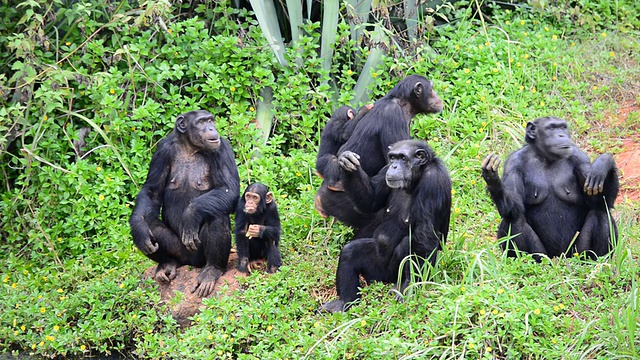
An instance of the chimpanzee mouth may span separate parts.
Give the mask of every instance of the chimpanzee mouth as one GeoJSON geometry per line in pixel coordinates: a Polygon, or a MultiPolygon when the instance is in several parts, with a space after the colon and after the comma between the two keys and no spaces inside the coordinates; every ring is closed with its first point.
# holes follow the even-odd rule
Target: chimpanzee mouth
{"type": "Polygon", "coordinates": [[[403,188],[405,182],[404,181],[402,178],[386,178],[386,182],[389,187],[393,189],[398,189],[403,188]]]}
{"type": "Polygon", "coordinates": [[[210,139],[205,140],[210,143],[215,144],[220,142],[220,141],[219,137],[218,139],[213,139],[214,138],[210,139]]]}

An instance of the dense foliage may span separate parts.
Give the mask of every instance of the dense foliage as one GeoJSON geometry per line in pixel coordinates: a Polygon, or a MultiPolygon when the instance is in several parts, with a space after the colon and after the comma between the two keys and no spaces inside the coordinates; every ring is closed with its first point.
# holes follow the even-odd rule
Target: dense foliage
{"type": "Polygon", "coordinates": [[[423,42],[406,49],[390,44],[382,66],[372,71],[371,98],[379,98],[406,74],[427,74],[446,103],[443,114],[415,118],[414,137],[427,139],[449,167],[454,182],[452,232],[431,280],[415,283],[401,304],[388,294],[389,287],[378,284],[365,288],[363,300],[347,314],[321,315],[315,309],[331,297],[338,251],[351,235],[348,229],[320,218],[313,208],[313,194],[320,182],[313,172],[319,132],[333,108],[350,101],[360,68],[353,65],[368,52],[351,39],[348,19],[340,19],[331,73],[321,70],[319,23],[306,23],[300,42],[287,49],[288,67],[279,66],[251,14],[224,1],[195,3],[191,6],[160,2],[81,2],[33,1],[0,3],[0,245],[4,266],[0,274],[0,352],[24,352],[47,356],[76,356],[116,352],[142,358],[370,358],[391,357],[525,358],[603,358],[640,356],[640,295],[638,283],[639,204],[624,200],[616,210],[622,240],[614,255],[594,263],[573,259],[555,259],[538,265],[526,259],[502,259],[493,238],[499,217],[484,190],[479,171],[480,158],[492,151],[505,156],[521,144],[524,122],[535,117],[552,114],[569,119],[578,143],[592,154],[619,149],[619,139],[637,130],[640,114],[632,112],[626,122],[602,124],[619,103],[639,102],[640,6],[636,1],[534,1],[508,10],[461,1],[443,10],[451,22],[427,32],[423,42]],[[168,313],[151,281],[142,280],[141,273],[152,264],[132,246],[127,220],[157,142],[171,130],[177,114],[200,107],[215,113],[220,131],[232,142],[242,182],[262,181],[275,190],[283,224],[283,268],[271,277],[257,272],[242,281],[243,291],[217,299],[208,299],[191,327],[181,331],[168,313]],[[274,125],[266,140],[255,118],[262,88],[273,90],[274,125]],[[325,83],[331,75],[338,91],[325,83]]]}

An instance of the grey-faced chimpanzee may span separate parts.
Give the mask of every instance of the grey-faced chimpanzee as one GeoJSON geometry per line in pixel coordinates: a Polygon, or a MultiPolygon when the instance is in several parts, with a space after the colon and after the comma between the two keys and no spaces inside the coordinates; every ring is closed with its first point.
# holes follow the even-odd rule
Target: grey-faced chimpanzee
{"type": "Polygon", "coordinates": [[[279,250],[281,227],[277,206],[272,194],[266,186],[260,183],[255,183],[248,186],[239,202],[236,210],[235,227],[236,244],[238,256],[237,270],[245,273],[249,270],[248,265],[251,260],[267,258],[267,272],[274,273],[281,265],[281,256],[279,250]]]}
{"type": "Polygon", "coordinates": [[[373,108],[373,104],[369,104],[362,107],[357,113],[352,107],[344,105],[338,108],[333,114],[322,130],[320,144],[317,156],[316,165],[316,170],[319,176],[323,178],[328,188],[333,191],[344,191],[340,176],[341,170],[337,160],[337,153],[340,147],[348,140],[360,119],[373,108]]]}
{"type": "Polygon", "coordinates": [[[146,256],[158,263],[155,279],[162,282],[169,282],[177,276],[177,266],[186,265],[203,267],[197,278],[197,287],[192,290],[202,297],[207,296],[213,291],[216,282],[226,269],[231,246],[231,234],[230,215],[235,209],[239,195],[239,177],[233,151],[228,141],[220,136],[215,126],[213,115],[203,109],[185,113],[177,117],[173,132],[160,141],[152,157],[146,181],[136,199],[136,203],[129,221],[134,243],[146,256]],[[162,220],[158,217],[162,210],[162,220]]]}
{"type": "MultiPolygon", "coordinates": [[[[402,260],[410,254],[416,254],[419,266],[423,265],[425,258],[434,266],[437,252],[447,237],[451,210],[451,179],[445,166],[425,141],[415,140],[403,140],[392,145],[388,153],[389,164],[380,171],[378,175],[370,178],[362,168],[360,162],[361,157],[352,152],[343,152],[338,159],[345,172],[344,177],[345,187],[357,205],[365,212],[380,212],[382,218],[370,237],[353,239],[341,250],[336,277],[336,285],[339,299],[323,304],[324,309],[331,312],[343,311],[349,303],[358,298],[359,275],[363,276],[367,283],[373,281],[396,282],[402,260]]],[[[404,290],[409,283],[409,267],[405,264],[400,291],[404,290]]]]}
{"type": "Polygon", "coordinates": [[[613,157],[608,154],[601,155],[591,163],[589,157],[574,145],[571,140],[566,121],[556,117],[542,117],[528,123],[526,127],[525,145],[508,156],[504,168],[502,181],[498,175],[499,158],[491,153],[482,161],[482,175],[487,185],[487,189],[502,218],[498,231],[498,238],[512,236],[511,240],[506,240],[501,244],[511,257],[516,255],[515,249],[534,254],[534,258],[539,261],[542,254],[551,257],[563,254],[586,253],[591,257],[606,255],[611,250],[611,226],[616,241],[617,237],[617,227],[614,219],[608,215],[613,206],[619,190],[618,172],[613,157]]]}
{"type": "MultiPolygon", "coordinates": [[[[375,176],[386,163],[386,156],[390,145],[398,141],[410,139],[410,122],[415,115],[423,113],[439,113],[443,108],[443,102],[433,89],[433,83],[421,75],[410,75],[398,83],[387,95],[375,102],[374,106],[356,125],[350,137],[338,150],[338,156],[343,152],[348,151],[363,155],[361,166],[364,172],[370,176],[375,176]]],[[[322,216],[333,216],[347,225],[360,229],[371,222],[371,214],[367,214],[353,203],[349,194],[330,190],[327,184],[323,183],[316,194],[315,207],[322,216]]]]}

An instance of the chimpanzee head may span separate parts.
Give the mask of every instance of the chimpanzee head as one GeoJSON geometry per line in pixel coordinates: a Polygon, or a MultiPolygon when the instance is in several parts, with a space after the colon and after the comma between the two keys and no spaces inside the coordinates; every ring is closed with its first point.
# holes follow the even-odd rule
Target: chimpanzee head
{"type": "Polygon", "coordinates": [[[273,201],[273,194],[271,193],[266,185],[259,183],[255,183],[248,186],[245,191],[243,197],[245,202],[244,206],[243,211],[248,214],[255,214],[260,215],[265,211],[267,204],[271,204],[273,201]]]}
{"type": "Polygon", "coordinates": [[[426,142],[418,140],[403,140],[391,145],[388,154],[389,166],[386,175],[386,183],[390,188],[399,189],[411,189],[418,181],[421,176],[425,166],[432,162],[436,155],[426,142]]]}
{"type": "Polygon", "coordinates": [[[537,153],[545,159],[553,161],[569,157],[573,152],[574,145],[571,140],[566,120],[551,116],[538,118],[528,123],[526,129],[525,141],[533,147],[537,153]]]}
{"type": "Polygon", "coordinates": [[[194,110],[181,115],[176,118],[175,129],[181,136],[185,136],[191,145],[198,149],[213,151],[216,151],[220,148],[221,142],[220,136],[215,126],[213,115],[207,111],[203,110],[194,110]]]}
{"type": "Polygon", "coordinates": [[[395,88],[390,91],[389,94],[395,97],[407,100],[411,105],[413,114],[426,113],[440,113],[443,109],[443,103],[441,99],[433,89],[433,83],[425,77],[418,75],[410,75],[397,84],[395,88]]]}

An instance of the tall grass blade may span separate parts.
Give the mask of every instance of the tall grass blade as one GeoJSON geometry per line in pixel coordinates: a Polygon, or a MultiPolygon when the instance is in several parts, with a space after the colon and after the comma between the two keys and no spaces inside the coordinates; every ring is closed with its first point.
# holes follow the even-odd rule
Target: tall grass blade
{"type": "Polygon", "coordinates": [[[321,56],[323,60],[322,65],[323,70],[328,74],[329,73],[333,58],[333,48],[336,38],[338,23],[338,19],[340,4],[338,0],[327,0],[322,4],[324,5],[323,10],[322,33],[321,42],[321,56]]]}
{"type": "MultiPolygon", "coordinates": [[[[374,70],[379,66],[383,58],[384,52],[379,46],[375,45],[370,49],[370,53],[354,88],[354,97],[351,101],[351,105],[358,108],[360,104],[368,102],[370,99],[368,89],[374,81],[373,75],[374,70]]],[[[380,25],[377,25],[372,35],[372,43],[377,44],[381,43],[385,40],[385,35],[383,31],[380,27],[380,25]]]]}
{"type": "Polygon", "coordinates": [[[261,132],[261,141],[263,145],[266,145],[269,137],[273,120],[273,91],[271,87],[265,87],[260,90],[260,99],[258,100],[256,112],[256,119],[260,128],[261,132]]]}
{"type": "Polygon", "coordinates": [[[272,49],[279,63],[284,66],[289,66],[284,56],[285,52],[285,48],[278,23],[278,18],[273,0],[249,0],[253,9],[262,31],[269,45],[272,49]]]}
{"type": "Polygon", "coordinates": [[[292,40],[292,44],[295,44],[299,39],[300,30],[302,26],[303,21],[303,17],[302,1],[297,0],[287,0],[287,9],[290,26],[291,30],[292,40]]]}
{"type": "Polygon", "coordinates": [[[354,21],[350,21],[351,33],[351,39],[359,43],[361,41],[364,28],[364,24],[368,22],[369,15],[371,11],[372,4],[372,0],[347,0],[347,9],[348,19],[354,18],[354,21]]]}
{"type": "Polygon", "coordinates": [[[407,35],[409,40],[412,44],[416,42],[417,28],[418,18],[417,5],[415,0],[404,0],[405,19],[407,30],[407,35]]]}

